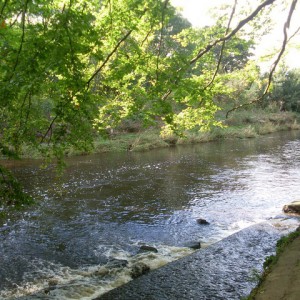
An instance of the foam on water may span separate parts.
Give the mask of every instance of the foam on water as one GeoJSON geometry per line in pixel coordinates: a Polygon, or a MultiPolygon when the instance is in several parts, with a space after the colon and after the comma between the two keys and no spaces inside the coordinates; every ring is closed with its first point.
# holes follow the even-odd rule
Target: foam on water
{"type": "MultiPolygon", "coordinates": [[[[185,247],[173,247],[162,245],[156,246],[157,252],[143,252],[133,255],[124,251],[106,251],[109,261],[106,265],[100,265],[88,266],[77,269],[73,269],[69,267],[65,267],[58,265],[52,265],[52,270],[42,268],[35,274],[35,278],[28,281],[28,278],[32,278],[32,273],[23,275],[25,283],[9,290],[5,290],[0,293],[0,297],[4,300],[15,299],[29,300],[30,299],[52,299],[63,300],[73,299],[90,300],[112,289],[122,285],[132,280],[131,274],[133,267],[139,264],[145,264],[152,270],[160,267],[170,262],[190,254],[194,251],[185,247]],[[125,265],[126,260],[128,263],[125,265]]],[[[35,263],[41,265],[43,262],[36,261],[35,263]]]]}

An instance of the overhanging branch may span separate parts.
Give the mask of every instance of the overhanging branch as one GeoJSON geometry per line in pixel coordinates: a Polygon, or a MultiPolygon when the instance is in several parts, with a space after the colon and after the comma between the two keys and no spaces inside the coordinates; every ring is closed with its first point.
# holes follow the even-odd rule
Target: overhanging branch
{"type": "Polygon", "coordinates": [[[232,37],[242,28],[248,23],[255,18],[262,9],[267,6],[272,4],[272,3],[276,1],[277,0],[267,0],[257,7],[254,12],[246,18],[239,22],[239,24],[229,33],[223,37],[216,40],[212,43],[208,45],[203,49],[198,52],[197,56],[193,58],[190,62],[190,65],[194,64],[197,61],[207,53],[215,46],[220,43],[228,40],[232,37]]]}
{"type": "Polygon", "coordinates": [[[266,86],[262,95],[256,99],[248,103],[242,104],[233,108],[226,113],[226,118],[228,118],[228,116],[231,112],[246,106],[262,101],[269,91],[272,81],[273,75],[285,51],[287,44],[290,39],[288,39],[288,34],[287,32],[290,26],[291,19],[296,7],[298,0],[293,0],[291,4],[288,16],[286,21],[283,27],[283,32],[284,36],[282,44],[281,49],[278,54],[278,55],[271,68],[270,72],[268,76],[268,82],[266,86]]]}
{"type": "Polygon", "coordinates": [[[12,75],[10,77],[10,81],[13,78],[14,74],[19,63],[20,57],[22,50],[25,38],[25,28],[26,16],[29,0],[27,0],[24,5],[24,8],[22,12],[22,32],[20,44],[17,54],[17,57],[13,68],[12,75]]]}
{"type": "MultiPolygon", "coordinates": [[[[230,39],[231,38],[248,23],[254,19],[259,13],[262,9],[274,3],[277,0],[266,0],[261,4],[246,18],[240,21],[236,27],[229,33],[223,37],[218,39],[213,42],[209,44],[204,48],[200,50],[199,51],[197,55],[192,59],[190,61],[188,64],[190,66],[194,64],[195,63],[213,48],[220,43],[224,42],[230,39]]],[[[166,100],[172,92],[172,89],[170,89],[162,96],[162,100],[166,100]]],[[[182,69],[182,68],[177,71],[177,73],[183,70],[182,69]]]]}
{"type": "Polygon", "coordinates": [[[121,38],[113,49],[107,56],[106,58],[100,66],[92,75],[89,79],[86,84],[87,84],[87,88],[88,90],[92,81],[102,70],[108,62],[112,56],[116,53],[118,49],[125,40],[129,37],[133,30],[131,29],[121,38]]]}
{"type": "Polygon", "coordinates": [[[163,5],[162,10],[161,21],[161,25],[159,38],[159,42],[157,54],[156,61],[156,81],[158,81],[159,77],[159,62],[162,50],[163,40],[163,34],[165,19],[165,11],[169,2],[169,0],[166,0],[163,5]]]}

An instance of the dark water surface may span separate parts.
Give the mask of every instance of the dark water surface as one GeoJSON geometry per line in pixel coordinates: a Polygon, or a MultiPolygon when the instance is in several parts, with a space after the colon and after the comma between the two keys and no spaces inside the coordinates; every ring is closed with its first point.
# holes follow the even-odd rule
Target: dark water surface
{"type": "MultiPolygon", "coordinates": [[[[0,299],[17,299],[40,291],[38,299],[91,299],[106,290],[129,280],[129,274],[118,268],[112,268],[108,265],[114,259],[127,259],[133,265],[137,260],[145,262],[153,268],[191,252],[184,245],[190,241],[200,241],[204,244],[210,244],[246,227],[280,215],[282,207],[286,203],[300,198],[300,131],[279,133],[254,139],[225,141],[157,150],[143,153],[112,153],[69,158],[66,172],[58,181],[52,171],[39,169],[40,162],[32,160],[8,163],[27,188],[39,203],[22,214],[18,213],[5,223],[0,224],[0,299]],[[154,246],[159,250],[157,254],[138,254],[139,246],[144,243],[154,246]],[[203,218],[211,223],[207,226],[197,225],[196,218],[203,218]]],[[[25,299],[33,299],[32,295],[25,299]]]]}

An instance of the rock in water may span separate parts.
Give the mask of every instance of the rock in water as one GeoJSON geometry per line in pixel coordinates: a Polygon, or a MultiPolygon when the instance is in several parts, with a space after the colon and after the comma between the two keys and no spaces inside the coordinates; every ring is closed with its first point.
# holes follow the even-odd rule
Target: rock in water
{"type": "Polygon", "coordinates": [[[111,260],[107,263],[107,266],[110,268],[123,268],[127,266],[128,265],[128,261],[127,260],[117,259],[113,259],[111,260]]]}
{"type": "Polygon", "coordinates": [[[210,224],[207,220],[200,218],[198,220],[197,218],[197,223],[203,225],[209,225],[210,224]]]}
{"type": "Polygon", "coordinates": [[[146,245],[143,245],[140,247],[140,251],[138,252],[142,252],[146,251],[151,252],[158,253],[158,250],[154,247],[146,245]]]}
{"type": "Polygon", "coordinates": [[[284,205],[283,210],[285,213],[294,214],[300,215],[300,201],[295,201],[293,202],[289,203],[291,204],[284,205]]]}
{"type": "Polygon", "coordinates": [[[150,267],[144,263],[140,262],[133,266],[130,274],[133,279],[134,279],[143,275],[149,272],[150,271],[150,267]]]}
{"type": "Polygon", "coordinates": [[[190,248],[194,250],[197,250],[201,248],[201,243],[199,242],[189,242],[185,244],[184,245],[184,246],[190,248]]]}

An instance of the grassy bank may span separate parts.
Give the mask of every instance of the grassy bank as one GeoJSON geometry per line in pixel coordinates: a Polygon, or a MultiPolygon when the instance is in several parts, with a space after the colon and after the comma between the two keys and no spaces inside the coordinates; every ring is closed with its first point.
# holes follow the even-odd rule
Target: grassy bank
{"type": "MultiPolygon", "coordinates": [[[[289,112],[274,112],[254,108],[246,110],[240,110],[233,112],[226,120],[223,113],[217,118],[223,123],[224,127],[214,127],[209,131],[188,131],[184,133],[183,137],[174,136],[161,136],[159,126],[153,127],[146,129],[141,128],[140,124],[132,123],[129,125],[124,124],[105,137],[100,135],[95,137],[93,146],[89,150],[81,151],[69,148],[65,152],[66,156],[89,154],[90,153],[116,152],[135,151],[145,151],[157,148],[164,148],[176,145],[201,143],[224,139],[247,138],[251,138],[279,131],[296,130],[300,130],[300,114],[289,112]]],[[[24,145],[22,148],[22,157],[40,158],[41,154],[38,149],[24,145]]]]}
{"type": "Polygon", "coordinates": [[[256,288],[252,291],[250,295],[246,298],[243,300],[255,300],[257,296],[261,293],[262,286],[266,280],[268,276],[274,269],[280,257],[282,257],[282,254],[287,251],[288,248],[291,244],[296,238],[300,237],[300,226],[296,231],[289,234],[289,235],[285,236],[278,240],[276,247],[276,254],[274,255],[269,256],[265,261],[263,266],[264,270],[262,274],[259,278],[258,284],[256,288]]]}
{"type": "Polygon", "coordinates": [[[141,130],[135,133],[127,133],[126,130],[118,132],[108,138],[102,138],[100,137],[95,140],[95,152],[124,151],[143,151],[158,148],[169,147],[178,144],[188,144],[208,142],[220,139],[250,138],[279,131],[300,129],[300,115],[292,112],[267,112],[263,110],[255,109],[250,110],[238,111],[231,114],[229,118],[223,121],[224,127],[222,128],[217,127],[213,128],[209,131],[202,132],[190,131],[184,133],[184,137],[171,136],[161,137],[159,128],[153,128],[145,130],[141,130]]]}

